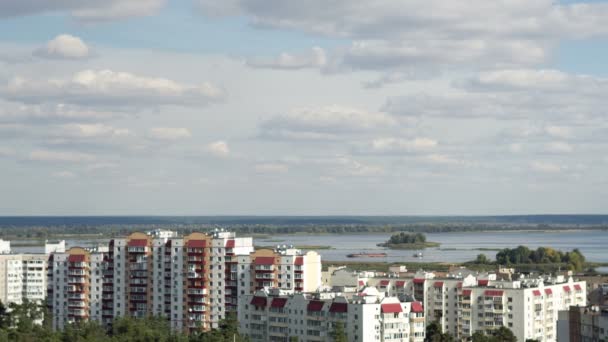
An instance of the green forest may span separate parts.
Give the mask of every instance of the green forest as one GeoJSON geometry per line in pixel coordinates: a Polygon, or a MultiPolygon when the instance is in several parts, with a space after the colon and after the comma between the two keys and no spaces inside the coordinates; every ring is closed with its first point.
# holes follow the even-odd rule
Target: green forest
{"type": "Polygon", "coordinates": [[[378,246],[398,249],[422,249],[428,247],[435,247],[440,245],[434,242],[428,242],[425,235],[421,233],[417,233],[399,232],[401,233],[394,234],[384,243],[377,244],[378,246]]]}
{"type": "MultiPolygon", "coordinates": [[[[549,265],[562,266],[570,270],[577,271],[583,271],[586,265],[586,258],[577,248],[569,252],[562,252],[549,247],[539,247],[535,250],[529,248],[525,246],[519,246],[516,248],[510,249],[508,248],[500,250],[496,255],[496,264],[500,265],[521,267],[527,265],[531,265],[535,267],[540,267],[544,265],[549,265]]],[[[485,254],[479,254],[474,262],[477,264],[494,264],[485,254]]]]}

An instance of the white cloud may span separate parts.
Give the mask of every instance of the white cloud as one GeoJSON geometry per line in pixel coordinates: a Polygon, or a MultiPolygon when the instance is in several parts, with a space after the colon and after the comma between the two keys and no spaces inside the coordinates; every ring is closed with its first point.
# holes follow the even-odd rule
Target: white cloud
{"type": "Polygon", "coordinates": [[[552,142],[545,144],[545,149],[547,152],[554,153],[569,153],[573,152],[574,148],[569,144],[565,142],[555,141],[556,142],[552,142]]]}
{"type": "Polygon", "coordinates": [[[106,0],[102,1],[94,0],[56,0],[50,1],[28,0],[2,0],[0,3],[0,18],[5,17],[18,16],[65,11],[75,18],[82,21],[104,21],[122,19],[132,17],[154,15],[158,10],[164,6],[167,0],[106,0]]]}
{"type": "Polygon", "coordinates": [[[286,114],[274,117],[266,121],[261,124],[261,136],[266,137],[284,139],[320,140],[331,139],[336,139],[339,134],[368,131],[386,128],[396,125],[397,121],[390,116],[384,113],[367,111],[353,108],[337,106],[328,106],[330,107],[312,108],[302,108],[293,110],[286,114]]]}
{"type": "Polygon", "coordinates": [[[92,162],[96,160],[95,156],[90,154],[77,152],[67,151],[40,150],[35,150],[29,153],[28,161],[44,162],[71,163],[75,163],[92,162]]]}
{"type": "Polygon", "coordinates": [[[247,61],[247,65],[257,68],[286,69],[323,68],[327,63],[327,57],[324,49],[317,47],[313,47],[310,52],[298,54],[281,53],[278,57],[272,59],[266,58],[252,58],[247,61]]]}
{"type": "Polygon", "coordinates": [[[4,147],[0,146],[0,157],[7,157],[14,156],[16,153],[14,149],[9,147],[4,147]]]}
{"type": "Polygon", "coordinates": [[[388,138],[378,138],[372,141],[372,150],[380,152],[414,152],[427,150],[435,148],[439,143],[435,140],[427,138],[417,138],[410,140],[390,137],[388,138]]]}
{"type": "Polygon", "coordinates": [[[14,102],[0,101],[0,122],[26,122],[30,124],[47,124],[50,122],[64,122],[103,121],[128,115],[124,112],[112,111],[90,108],[80,106],[63,104],[49,104],[33,105],[16,103],[14,102]]]}
{"type": "Polygon", "coordinates": [[[91,56],[91,50],[80,38],[67,34],[61,34],[48,42],[45,47],[40,48],[34,51],[35,55],[40,57],[54,59],[83,59],[91,56]]]}
{"type": "Polygon", "coordinates": [[[545,127],[545,132],[549,135],[553,137],[566,139],[571,137],[572,136],[570,128],[567,127],[550,125],[550,126],[545,127]]]}
{"type": "Polygon", "coordinates": [[[60,172],[55,172],[51,175],[55,178],[68,179],[75,178],[76,176],[76,174],[70,171],[58,171],[60,172]]]}
{"type": "Polygon", "coordinates": [[[13,78],[1,92],[8,100],[34,104],[50,102],[83,105],[121,106],[126,107],[165,105],[203,105],[220,99],[223,95],[222,90],[208,83],[196,86],[182,84],[169,79],[140,76],[125,72],[116,72],[109,70],[85,70],[75,73],[70,79],[30,79],[19,77],[13,78]]]}
{"type": "Polygon", "coordinates": [[[424,161],[434,164],[453,165],[465,165],[466,163],[465,161],[443,154],[431,154],[424,157],[423,158],[424,161]]]}
{"type": "Polygon", "coordinates": [[[129,129],[121,128],[116,128],[103,124],[96,123],[98,124],[69,124],[61,125],[57,131],[50,133],[55,136],[73,138],[99,138],[122,137],[129,136],[132,134],[129,129]]]}
{"type": "Polygon", "coordinates": [[[209,144],[205,147],[206,151],[207,151],[213,155],[219,157],[226,157],[230,154],[230,150],[228,144],[224,141],[217,141],[209,144]]]}
{"type": "Polygon", "coordinates": [[[559,165],[554,163],[548,162],[539,161],[535,161],[530,164],[530,168],[534,171],[542,173],[559,173],[564,169],[559,165]]]}
{"type": "Polygon", "coordinates": [[[360,176],[375,176],[384,173],[384,167],[380,165],[375,165],[369,164],[355,160],[350,157],[346,156],[340,156],[334,162],[339,166],[334,169],[334,173],[339,175],[360,176]]]}
{"type": "Polygon", "coordinates": [[[167,141],[175,141],[184,139],[192,137],[191,131],[186,128],[157,127],[150,129],[149,134],[150,137],[156,140],[167,141]]]}
{"type": "Polygon", "coordinates": [[[261,164],[256,164],[255,167],[256,172],[261,173],[285,173],[289,171],[289,166],[285,164],[279,163],[259,163],[261,164]]]}

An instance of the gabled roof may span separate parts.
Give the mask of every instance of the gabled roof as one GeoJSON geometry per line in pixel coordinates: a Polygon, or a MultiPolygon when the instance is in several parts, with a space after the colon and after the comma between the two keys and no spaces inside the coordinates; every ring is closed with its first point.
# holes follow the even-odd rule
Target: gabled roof
{"type": "Polygon", "coordinates": [[[304,263],[304,257],[302,256],[296,256],[294,263],[294,265],[303,265],[304,263]]]}
{"type": "Polygon", "coordinates": [[[421,302],[412,302],[411,305],[411,312],[419,313],[424,312],[424,310],[423,306],[421,302]]]}
{"type": "Polygon", "coordinates": [[[489,280],[479,279],[478,282],[478,286],[487,286],[489,284],[489,280]]]}
{"type": "Polygon", "coordinates": [[[84,262],[85,258],[85,256],[81,254],[78,254],[74,255],[69,255],[68,258],[68,262],[72,263],[83,262],[84,262]]]}
{"type": "Polygon", "coordinates": [[[541,291],[539,290],[534,290],[533,293],[534,296],[541,296],[541,291]]]}
{"type": "Polygon", "coordinates": [[[267,299],[266,297],[254,296],[249,304],[260,307],[265,307],[267,303],[267,299]]]}
{"type": "Polygon", "coordinates": [[[128,242],[128,246],[131,247],[143,247],[147,246],[148,242],[148,240],[146,239],[133,239],[128,242]]]}
{"type": "Polygon", "coordinates": [[[465,296],[470,296],[472,292],[472,290],[468,289],[466,289],[462,291],[462,295],[465,296]]]}
{"type": "Polygon", "coordinates": [[[574,287],[576,291],[581,291],[582,289],[580,285],[579,284],[575,284],[574,287]]]}
{"type": "Polygon", "coordinates": [[[348,304],[346,303],[339,303],[333,302],[330,307],[329,312],[346,313],[347,311],[348,304]]]}
{"type": "Polygon", "coordinates": [[[436,281],[433,286],[436,287],[443,287],[444,282],[440,281],[436,281]]]}
{"type": "Polygon", "coordinates": [[[187,247],[190,248],[205,248],[206,246],[206,240],[189,240],[187,243],[187,247]]]}
{"type": "Polygon", "coordinates": [[[423,284],[425,281],[425,279],[423,278],[414,278],[413,281],[415,284],[423,284]]]}
{"type": "Polygon", "coordinates": [[[235,246],[235,240],[231,239],[232,240],[227,240],[226,242],[226,246],[224,247],[229,248],[234,248],[235,246]]]}
{"type": "Polygon", "coordinates": [[[567,292],[571,292],[571,291],[570,287],[566,285],[567,286],[563,286],[564,291],[567,292]]]}
{"type": "Polygon", "coordinates": [[[287,298],[273,298],[271,303],[271,307],[274,308],[282,308],[286,305],[287,301],[287,298]]]}
{"type": "Polygon", "coordinates": [[[256,265],[273,265],[275,261],[275,258],[273,257],[256,257],[254,263],[256,265]]]}
{"type": "Polygon", "coordinates": [[[381,304],[381,309],[382,313],[398,313],[403,311],[400,303],[388,303],[386,304],[381,304]]]}
{"type": "Polygon", "coordinates": [[[307,311],[321,311],[324,305],[324,301],[312,300],[307,304],[307,311]]]}
{"type": "Polygon", "coordinates": [[[397,282],[396,280],[396,286],[399,287],[404,287],[406,282],[402,280],[398,280],[397,282]]]}
{"type": "Polygon", "coordinates": [[[545,291],[545,294],[550,295],[552,295],[552,289],[548,288],[547,288],[543,291],[545,291]]]}
{"type": "Polygon", "coordinates": [[[383,287],[385,287],[389,285],[390,281],[388,280],[381,280],[380,282],[380,286],[383,287]]]}

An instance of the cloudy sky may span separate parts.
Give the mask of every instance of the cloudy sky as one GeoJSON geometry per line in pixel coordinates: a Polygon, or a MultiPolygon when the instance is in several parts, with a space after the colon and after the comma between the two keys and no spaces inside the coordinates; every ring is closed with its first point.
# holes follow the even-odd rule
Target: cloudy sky
{"type": "Polygon", "coordinates": [[[608,1],[500,0],[406,0],[297,0],[4,0],[0,2],[0,215],[73,215],[132,214],[207,215],[217,214],[300,215],[409,215],[567,213],[605,213],[608,194],[608,1]]]}

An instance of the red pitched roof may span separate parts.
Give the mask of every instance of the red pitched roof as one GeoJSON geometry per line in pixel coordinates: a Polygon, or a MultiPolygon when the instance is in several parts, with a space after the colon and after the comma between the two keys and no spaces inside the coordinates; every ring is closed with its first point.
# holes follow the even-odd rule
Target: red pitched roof
{"type": "Polygon", "coordinates": [[[224,247],[229,248],[234,248],[235,246],[235,240],[227,240],[226,242],[226,246],[224,247]]]}
{"type": "Polygon", "coordinates": [[[478,281],[478,286],[487,286],[489,282],[489,280],[485,280],[481,279],[479,280],[478,281]]]}
{"type": "Polygon", "coordinates": [[[261,307],[265,307],[267,303],[267,298],[265,297],[254,296],[252,299],[250,304],[256,306],[261,307]]]}
{"type": "Polygon", "coordinates": [[[303,256],[297,256],[295,259],[294,265],[303,265],[304,263],[303,256]]]}
{"type": "Polygon", "coordinates": [[[484,290],[484,295],[487,296],[503,296],[504,291],[500,290],[486,290],[485,292],[484,290]]]}
{"type": "Polygon", "coordinates": [[[457,288],[462,288],[462,282],[458,282],[457,284],[457,288]]]}
{"type": "Polygon", "coordinates": [[[273,257],[256,257],[255,261],[254,262],[255,265],[273,265],[275,261],[275,258],[273,257]]]}
{"type": "Polygon", "coordinates": [[[381,309],[382,313],[398,313],[403,311],[400,303],[388,303],[386,304],[381,304],[381,309]]]}
{"type": "Polygon", "coordinates": [[[187,243],[187,247],[192,248],[205,248],[206,246],[206,240],[189,240],[187,243]]]}
{"type": "Polygon", "coordinates": [[[399,287],[404,287],[406,282],[401,280],[402,281],[396,281],[396,286],[399,287]]]}
{"type": "Polygon", "coordinates": [[[534,290],[533,293],[534,296],[541,296],[541,294],[540,290],[534,290]]]}
{"type": "Polygon", "coordinates": [[[423,306],[422,303],[418,302],[412,302],[411,305],[411,312],[419,313],[424,312],[423,306]]]}
{"type": "Polygon", "coordinates": [[[569,292],[571,292],[571,290],[569,286],[563,286],[564,291],[569,292]]]}
{"type": "Polygon", "coordinates": [[[580,285],[579,284],[575,284],[574,287],[576,291],[581,291],[582,289],[580,285]]]}
{"type": "Polygon", "coordinates": [[[322,301],[311,300],[307,305],[307,311],[321,311],[324,305],[324,302],[322,301]]]}
{"type": "Polygon", "coordinates": [[[443,287],[444,282],[440,281],[438,281],[434,283],[434,287],[443,287]]]}
{"type": "Polygon", "coordinates": [[[384,287],[388,286],[390,282],[388,281],[390,280],[381,280],[380,282],[380,286],[383,287],[384,287]]]}
{"type": "Polygon", "coordinates": [[[85,256],[83,255],[69,255],[68,260],[68,262],[73,263],[80,262],[84,262],[85,258],[85,256]]]}
{"type": "Polygon", "coordinates": [[[128,242],[128,246],[131,247],[143,247],[147,246],[148,242],[148,240],[146,239],[133,239],[128,242]]]}
{"type": "Polygon", "coordinates": [[[347,303],[339,303],[333,302],[330,307],[329,312],[334,312],[343,313],[347,312],[347,303]]]}
{"type": "Polygon", "coordinates": [[[552,289],[548,288],[544,290],[545,292],[545,294],[550,295],[552,295],[552,289]]]}
{"type": "Polygon", "coordinates": [[[472,291],[473,290],[467,289],[466,289],[462,291],[462,295],[465,296],[470,296],[472,291]]]}
{"type": "Polygon", "coordinates": [[[273,298],[271,303],[271,307],[274,308],[282,308],[286,305],[287,301],[287,298],[273,298]]]}
{"type": "Polygon", "coordinates": [[[362,287],[362,286],[366,286],[365,285],[364,281],[360,280],[358,281],[358,285],[362,287]]]}
{"type": "Polygon", "coordinates": [[[415,284],[423,284],[425,281],[425,279],[423,278],[414,278],[413,281],[415,284]]]}

